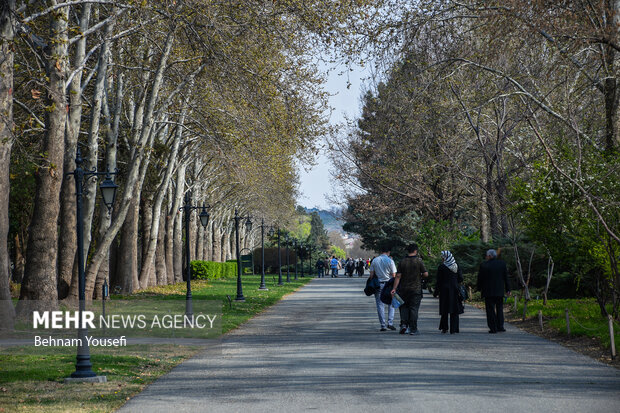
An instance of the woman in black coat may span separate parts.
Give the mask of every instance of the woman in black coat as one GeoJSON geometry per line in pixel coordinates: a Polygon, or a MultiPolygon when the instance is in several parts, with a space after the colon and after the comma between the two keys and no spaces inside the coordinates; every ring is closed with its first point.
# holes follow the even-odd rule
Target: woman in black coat
{"type": "Polygon", "coordinates": [[[462,313],[462,304],[459,297],[458,286],[463,280],[462,272],[456,263],[452,254],[448,251],[441,251],[443,263],[439,265],[437,272],[436,287],[434,294],[435,297],[439,296],[439,313],[441,317],[439,328],[445,334],[449,328],[450,334],[459,333],[459,314],[462,313]],[[448,313],[450,316],[450,322],[448,328],[448,313]]]}

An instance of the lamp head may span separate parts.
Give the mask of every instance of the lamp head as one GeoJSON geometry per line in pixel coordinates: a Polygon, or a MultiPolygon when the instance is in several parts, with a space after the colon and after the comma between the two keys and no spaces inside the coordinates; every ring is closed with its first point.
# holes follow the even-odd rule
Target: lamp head
{"type": "Polygon", "coordinates": [[[114,203],[118,186],[112,181],[111,176],[107,173],[105,180],[100,184],[100,188],[102,196],[103,201],[109,211],[110,211],[114,203]]]}
{"type": "Polygon", "coordinates": [[[206,207],[203,203],[203,206],[199,215],[200,220],[203,227],[206,228],[208,224],[209,220],[209,214],[206,209],[206,207]]]}

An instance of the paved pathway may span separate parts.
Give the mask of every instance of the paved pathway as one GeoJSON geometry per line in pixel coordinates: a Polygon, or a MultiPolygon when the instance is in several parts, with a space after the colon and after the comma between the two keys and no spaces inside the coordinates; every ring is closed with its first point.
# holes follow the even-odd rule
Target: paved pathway
{"type": "Polygon", "coordinates": [[[363,295],[364,279],[325,278],[316,280],[222,339],[222,343],[183,363],[126,404],[121,411],[136,412],[275,412],[279,411],[386,412],[620,412],[620,371],[508,325],[506,334],[488,335],[483,311],[468,307],[461,317],[461,334],[443,336],[438,330],[437,300],[425,295],[422,303],[418,336],[403,336],[394,331],[380,332],[373,298],[363,295]]]}

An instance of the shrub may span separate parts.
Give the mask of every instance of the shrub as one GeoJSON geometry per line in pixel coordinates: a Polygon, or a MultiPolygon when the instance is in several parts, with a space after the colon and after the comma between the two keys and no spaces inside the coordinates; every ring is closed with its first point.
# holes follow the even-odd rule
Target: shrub
{"type": "Polygon", "coordinates": [[[237,273],[237,266],[236,262],[224,262],[202,261],[196,260],[191,262],[192,278],[199,279],[208,279],[213,280],[221,278],[228,278],[235,277],[237,273]]]}

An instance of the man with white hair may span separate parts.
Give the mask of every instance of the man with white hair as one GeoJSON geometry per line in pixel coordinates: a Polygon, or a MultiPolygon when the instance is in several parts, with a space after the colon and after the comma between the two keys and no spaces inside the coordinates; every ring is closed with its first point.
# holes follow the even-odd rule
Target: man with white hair
{"type": "Polygon", "coordinates": [[[509,297],[510,291],[508,280],[508,273],[506,263],[502,260],[498,259],[496,250],[490,248],[486,253],[486,261],[481,264],[479,271],[477,282],[477,287],[485,301],[485,306],[489,331],[492,334],[505,331],[504,326],[503,304],[504,290],[509,297]]]}

